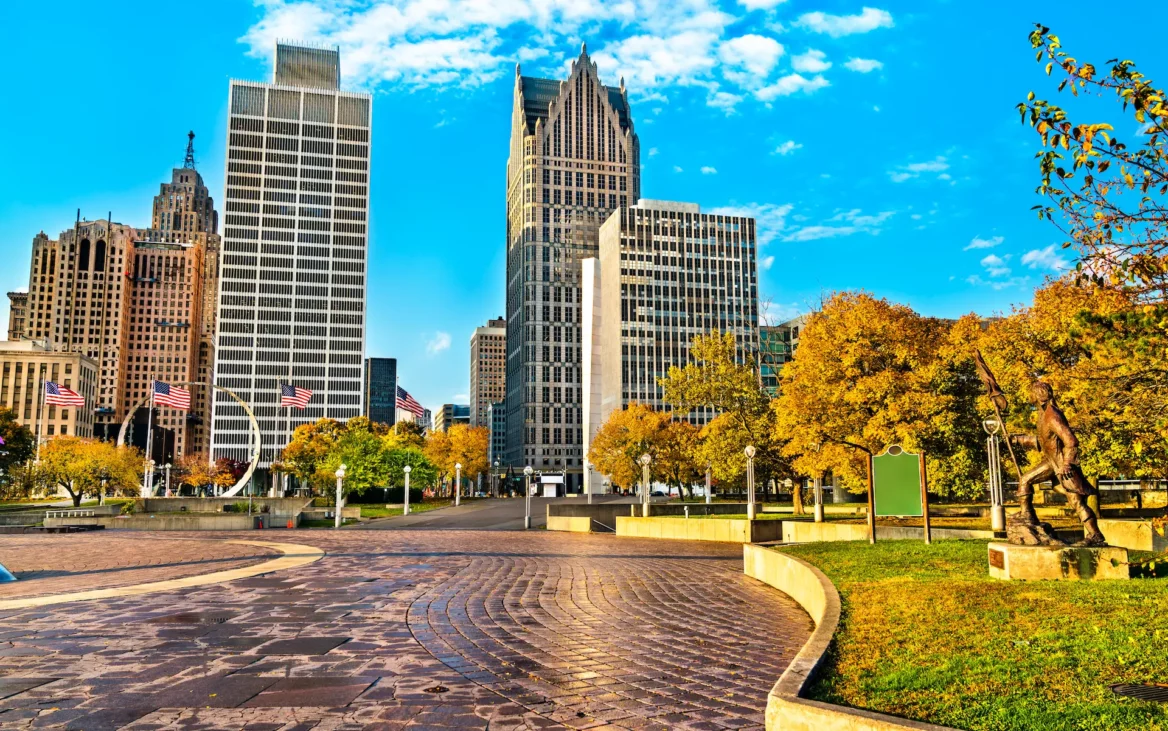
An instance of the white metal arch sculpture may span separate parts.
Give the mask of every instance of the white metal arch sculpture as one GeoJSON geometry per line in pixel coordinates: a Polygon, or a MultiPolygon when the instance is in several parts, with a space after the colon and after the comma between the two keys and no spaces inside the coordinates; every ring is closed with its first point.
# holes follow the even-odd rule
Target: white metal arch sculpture
{"type": "MultiPolygon", "coordinates": [[[[210,385],[211,390],[224,392],[238,402],[243,409],[250,422],[254,444],[253,451],[248,468],[235,485],[222,494],[223,498],[237,495],[250,481],[259,463],[261,452],[261,437],[258,422],[248,404],[227,388],[214,385],[210,385]]],[[[132,419],[137,410],[147,406],[151,400],[151,396],[147,395],[132,410],[128,411],[120,429],[117,441],[119,447],[124,446],[125,437],[132,419]]],[[[185,382],[174,384],[181,387],[198,386],[207,386],[208,384],[197,382],[185,382]]]]}

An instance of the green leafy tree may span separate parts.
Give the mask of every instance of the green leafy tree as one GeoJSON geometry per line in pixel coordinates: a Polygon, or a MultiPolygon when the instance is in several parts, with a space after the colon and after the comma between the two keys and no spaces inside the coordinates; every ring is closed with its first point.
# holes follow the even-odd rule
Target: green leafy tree
{"type": "Polygon", "coordinates": [[[3,442],[0,446],[0,482],[7,482],[11,468],[30,459],[35,452],[35,437],[28,427],[18,422],[16,412],[7,408],[0,408],[0,438],[3,442]]]}
{"type": "Polygon", "coordinates": [[[1073,325],[1105,395],[1106,412],[1121,431],[1154,427],[1160,441],[1168,440],[1168,214],[1168,108],[1165,94],[1129,60],[1108,60],[1104,73],[1094,64],[1071,57],[1048,27],[1038,25],[1028,38],[1048,76],[1059,76],[1058,90],[1079,97],[1072,110],[1036,96],[1033,90],[1018,107],[1022,120],[1033,127],[1040,140],[1038,193],[1049,200],[1036,208],[1040,217],[1050,221],[1066,236],[1063,247],[1077,252],[1076,277],[1104,289],[1120,292],[1130,299],[1129,306],[1105,312],[1088,308],[1076,314],[1073,325]],[[1129,145],[1114,136],[1110,122],[1081,120],[1098,105],[1089,102],[1112,96],[1123,114],[1132,117],[1138,142],[1129,145]]]}
{"type": "Polygon", "coordinates": [[[59,486],[69,494],[75,506],[79,506],[85,494],[97,495],[104,477],[107,491],[111,493],[136,493],[143,473],[144,461],[140,452],[133,448],[118,447],[112,443],[72,436],[57,436],[42,445],[40,462],[35,466],[36,480],[43,489],[54,490],[59,486]]]}

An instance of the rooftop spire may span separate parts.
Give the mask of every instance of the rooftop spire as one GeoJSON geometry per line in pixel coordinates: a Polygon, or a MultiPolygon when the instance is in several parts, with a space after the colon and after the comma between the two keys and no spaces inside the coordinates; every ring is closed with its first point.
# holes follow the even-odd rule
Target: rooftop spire
{"type": "Polygon", "coordinates": [[[193,131],[188,131],[188,144],[186,150],[183,166],[186,169],[195,169],[195,163],[193,141],[195,134],[193,131]]]}

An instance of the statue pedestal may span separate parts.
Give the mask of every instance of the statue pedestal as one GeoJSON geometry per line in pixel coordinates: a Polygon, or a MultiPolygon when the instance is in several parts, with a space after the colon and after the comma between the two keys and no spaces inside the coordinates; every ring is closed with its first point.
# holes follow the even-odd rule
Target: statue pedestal
{"type": "Polygon", "coordinates": [[[1129,573],[1127,549],[1111,547],[1028,546],[992,542],[988,547],[988,560],[990,577],[1007,580],[1080,580],[1129,579],[1129,573]]]}

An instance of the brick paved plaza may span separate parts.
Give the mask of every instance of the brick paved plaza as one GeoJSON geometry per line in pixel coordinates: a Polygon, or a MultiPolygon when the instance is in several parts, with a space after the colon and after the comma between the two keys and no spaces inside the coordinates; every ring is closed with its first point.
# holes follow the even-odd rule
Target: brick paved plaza
{"type": "Polygon", "coordinates": [[[314,564],[259,576],[178,591],[0,611],[0,725],[5,728],[148,729],[324,729],[761,728],[767,692],[811,631],[810,619],[790,599],[742,575],[740,546],[544,533],[417,531],[283,531],[269,535],[117,534],[0,537],[0,554],[17,567],[53,566],[27,578],[19,590],[85,590],[115,574],[156,581],[159,571],[215,571],[261,560],[270,552],[222,540],[263,538],[318,546],[328,553],[314,564]],[[76,557],[67,561],[36,560],[36,553],[76,557]]]}

